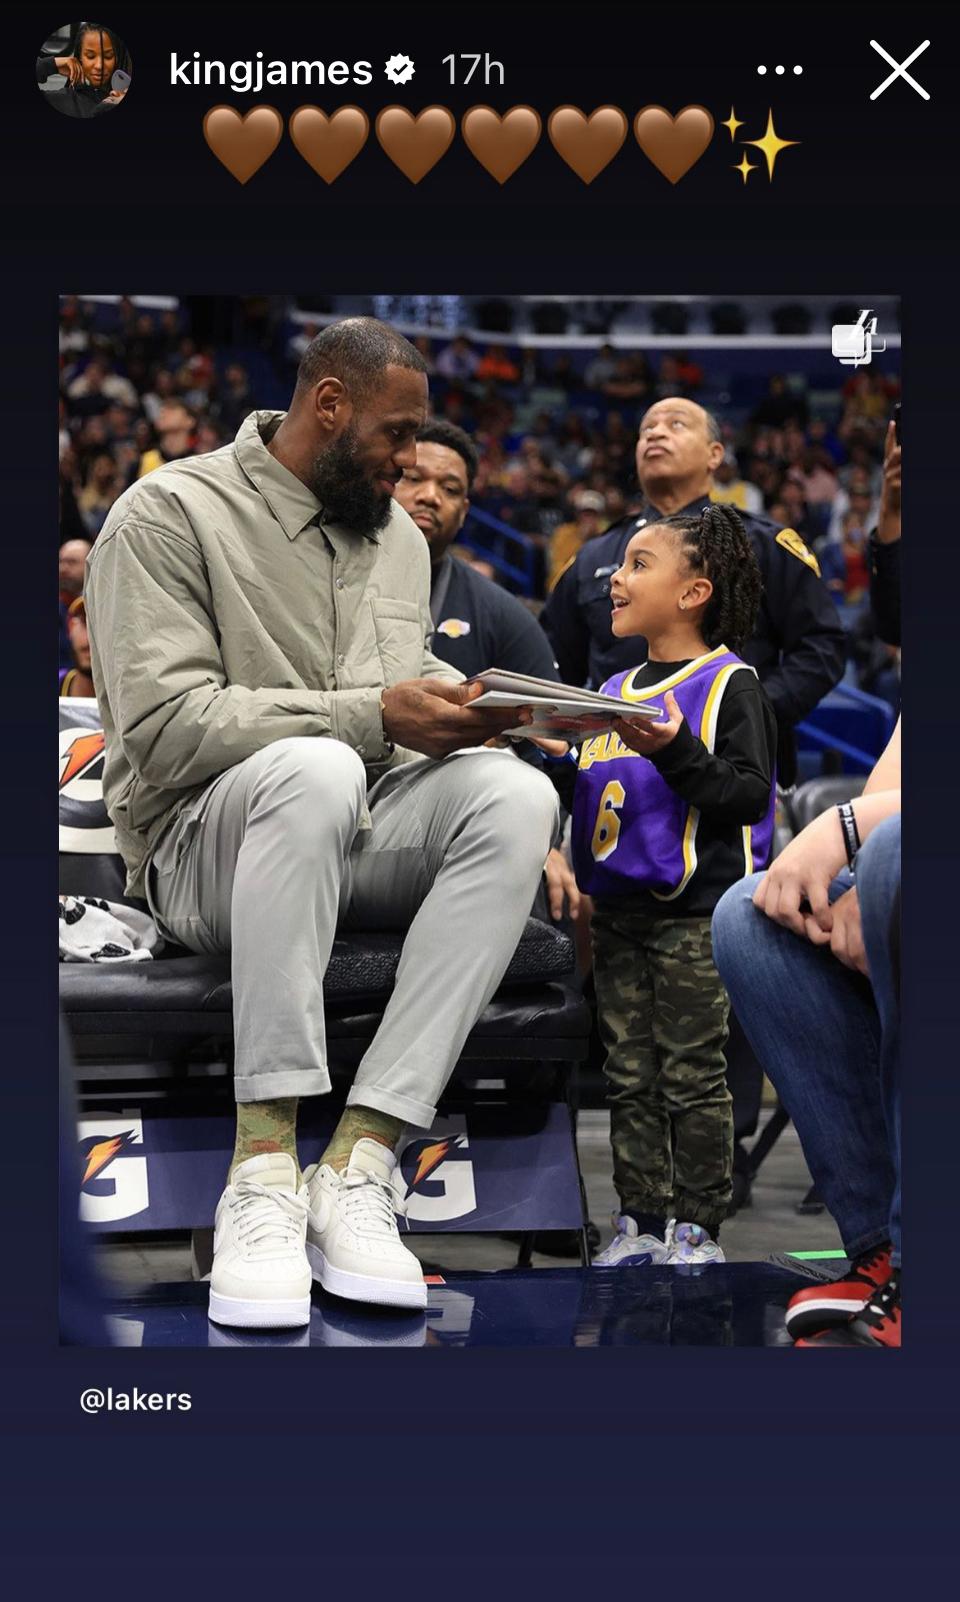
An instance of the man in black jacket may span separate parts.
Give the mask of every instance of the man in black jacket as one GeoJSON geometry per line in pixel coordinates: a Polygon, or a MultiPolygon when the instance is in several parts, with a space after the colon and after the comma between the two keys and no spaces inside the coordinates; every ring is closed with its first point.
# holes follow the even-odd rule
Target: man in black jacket
{"type": "MultiPolygon", "coordinates": [[[[432,653],[469,677],[492,667],[555,681],[559,678],[551,647],[531,612],[515,597],[450,553],[450,548],[465,520],[478,463],[477,451],[469,436],[454,424],[436,419],[417,432],[417,466],[406,469],[394,496],[425,535],[431,555],[431,613],[435,629],[431,642],[432,653]]],[[[560,850],[551,850],[545,866],[547,899],[552,918],[561,918],[565,900],[570,916],[576,919],[580,896],[571,870],[560,850]]],[[[527,741],[518,750],[539,765],[541,757],[527,741]]]]}
{"type": "Polygon", "coordinates": [[[468,677],[492,667],[557,681],[559,677],[552,650],[531,612],[516,598],[449,552],[466,518],[478,462],[477,450],[467,433],[453,424],[439,419],[428,423],[417,434],[417,466],[406,470],[396,489],[396,498],[425,535],[431,555],[431,612],[435,629],[431,646],[432,652],[468,677]]]}
{"type": "MultiPolygon", "coordinates": [[[[636,454],[637,472],[644,501],[639,514],[623,520],[601,536],[588,542],[564,570],[547,602],[540,620],[554,649],[562,681],[597,688],[611,675],[644,662],[647,642],[637,637],[615,641],[610,626],[610,576],[620,567],[629,539],[637,529],[661,517],[698,510],[709,501],[714,472],[725,453],[716,419],[693,400],[670,397],[651,406],[641,422],[636,454]]],[[[840,619],[820,576],[818,562],[794,530],[784,529],[765,516],[740,514],[760,561],[763,593],[756,631],[742,654],[755,669],[775,711],[778,728],[778,779],[785,788],[796,782],[795,726],[843,676],[846,644],[840,619]]]]}

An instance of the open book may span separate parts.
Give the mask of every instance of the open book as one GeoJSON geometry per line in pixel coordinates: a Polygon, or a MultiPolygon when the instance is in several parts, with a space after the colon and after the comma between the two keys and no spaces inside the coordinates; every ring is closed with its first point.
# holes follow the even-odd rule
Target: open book
{"type": "Polygon", "coordinates": [[[480,682],[485,692],[470,704],[476,706],[534,708],[534,723],[507,730],[507,736],[519,738],[537,735],[576,743],[587,734],[610,732],[617,718],[659,720],[662,716],[661,708],[653,704],[602,695],[596,692],[547,680],[492,668],[474,676],[469,682],[480,682]],[[592,726],[585,730],[577,721],[589,717],[592,726]]]}

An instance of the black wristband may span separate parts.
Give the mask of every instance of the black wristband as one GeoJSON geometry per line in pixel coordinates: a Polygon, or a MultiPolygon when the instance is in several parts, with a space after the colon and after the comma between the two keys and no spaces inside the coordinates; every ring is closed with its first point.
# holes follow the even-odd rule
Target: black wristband
{"type": "Polygon", "coordinates": [[[848,866],[852,873],[854,869],[855,859],[861,843],[857,826],[855,814],[851,803],[845,802],[838,805],[837,809],[840,819],[848,866]]]}

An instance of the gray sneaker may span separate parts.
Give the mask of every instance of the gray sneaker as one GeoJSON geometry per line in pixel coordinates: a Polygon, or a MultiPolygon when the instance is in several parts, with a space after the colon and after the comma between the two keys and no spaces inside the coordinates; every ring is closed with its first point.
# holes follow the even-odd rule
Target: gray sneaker
{"type": "Polygon", "coordinates": [[[667,1264],[680,1267],[698,1267],[713,1263],[723,1264],[725,1260],[722,1250],[703,1227],[695,1224],[670,1222],[667,1233],[668,1253],[665,1259],[667,1264]]]}

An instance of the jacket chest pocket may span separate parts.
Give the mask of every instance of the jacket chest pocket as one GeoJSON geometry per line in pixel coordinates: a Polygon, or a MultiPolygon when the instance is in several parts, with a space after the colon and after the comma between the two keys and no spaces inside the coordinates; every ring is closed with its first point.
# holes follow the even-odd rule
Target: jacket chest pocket
{"type": "Polygon", "coordinates": [[[369,602],[372,611],[375,637],[384,683],[388,685],[407,679],[421,676],[425,641],[421,611],[415,602],[382,597],[370,597],[369,602]]]}

